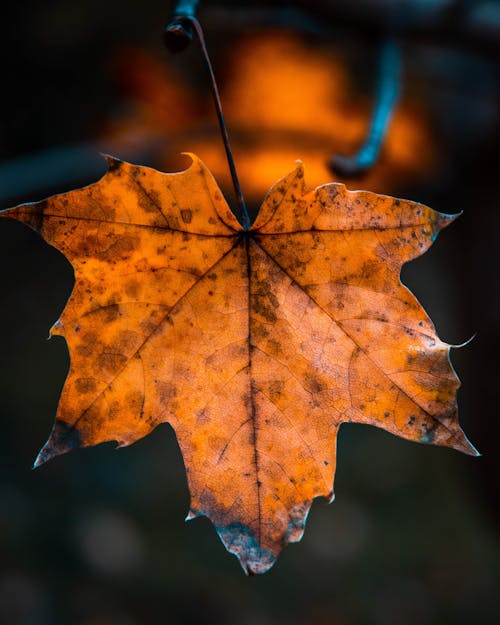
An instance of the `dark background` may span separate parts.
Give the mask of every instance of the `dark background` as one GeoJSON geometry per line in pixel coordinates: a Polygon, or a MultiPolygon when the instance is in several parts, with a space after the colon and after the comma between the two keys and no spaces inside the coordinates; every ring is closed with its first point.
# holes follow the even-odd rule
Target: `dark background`
{"type": "MultiPolygon", "coordinates": [[[[499,341],[500,158],[500,5],[496,2],[409,1],[339,2],[308,3],[204,3],[207,41],[223,88],[231,79],[235,46],[247,36],[256,41],[272,32],[289,34],[319,55],[328,49],[354,81],[352,107],[372,99],[377,42],[397,15],[404,49],[404,100],[424,111],[434,158],[417,160],[416,173],[403,176],[383,153],[369,188],[418,200],[446,213],[464,212],[427,254],[404,268],[403,276],[435,322],[441,338],[456,345],[476,334],[470,345],[451,354],[463,384],[459,397],[461,424],[483,456],[475,459],[447,449],[409,443],[374,428],[352,425],[341,428],[334,505],[315,502],[302,543],[286,548],[273,570],[261,577],[245,578],[235,558],[226,553],[207,519],[184,523],[189,500],[182,462],[173,431],[166,424],[132,447],[115,452],[111,443],[59,458],[33,473],[31,465],[50,429],[69,362],[63,339],[45,340],[72,289],[71,265],[33,232],[9,219],[0,221],[1,330],[0,389],[0,624],[5,625],[213,625],[485,624],[500,622],[498,521],[499,341]]],[[[0,207],[4,208],[95,181],[105,170],[98,149],[141,163],[164,167],[166,151],[192,150],[191,144],[216,132],[203,69],[196,45],[175,58],[162,49],[161,31],[169,16],[168,2],[45,1],[8,3],[2,10],[2,91],[0,127],[0,207]],[[175,122],[176,140],[169,144],[168,120],[142,127],[136,107],[154,106],[126,84],[127,62],[141,49],[169,71],[169,79],[188,86],[195,95],[187,121],[175,122]]],[[[298,159],[311,135],[293,136],[298,159]]],[[[333,143],[316,147],[325,159],[338,147],[333,143]]],[[[369,185],[367,178],[349,182],[352,188],[369,185]]],[[[319,131],[311,117],[311,134],[319,131]]]]}

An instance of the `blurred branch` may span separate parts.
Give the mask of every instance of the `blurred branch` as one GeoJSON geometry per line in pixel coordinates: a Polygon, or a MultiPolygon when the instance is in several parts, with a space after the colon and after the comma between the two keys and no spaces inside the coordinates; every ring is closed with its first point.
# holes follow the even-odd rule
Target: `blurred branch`
{"type": "Polygon", "coordinates": [[[199,0],[179,0],[176,4],[173,11],[173,16],[165,28],[164,33],[164,43],[168,50],[175,53],[180,52],[186,48],[191,42],[193,38],[193,28],[191,19],[196,18],[196,14],[199,2],[199,0]]]}
{"type": "Polygon", "coordinates": [[[397,33],[399,38],[419,43],[429,43],[454,47],[500,61],[500,2],[481,0],[470,3],[460,0],[436,0],[429,2],[414,0],[296,0],[294,8],[284,0],[274,0],[274,2],[254,2],[252,7],[210,3],[204,14],[204,22],[207,28],[225,30],[229,28],[236,31],[241,29],[273,27],[292,28],[318,35],[333,36],[342,27],[355,31],[356,35],[368,38],[380,38],[397,33]]]}
{"type": "Polygon", "coordinates": [[[177,1],[173,12],[173,16],[182,16],[190,18],[196,17],[196,12],[199,4],[199,0],[179,0],[177,1]]]}
{"type": "Polygon", "coordinates": [[[376,164],[391,119],[401,91],[401,49],[399,43],[392,39],[388,39],[381,44],[379,56],[376,97],[374,110],[367,138],[357,154],[351,156],[333,155],[329,165],[333,172],[345,177],[352,177],[362,174],[376,164]]]}
{"type": "Polygon", "coordinates": [[[102,155],[103,151],[116,155],[125,160],[144,161],[154,158],[163,147],[164,139],[158,133],[138,132],[116,139],[99,140],[55,147],[35,153],[17,157],[0,163],[0,208],[6,208],[19,201],[34,200],[43,197],[52,192],[60,192],[72,189],[75,185],[88,184],[106,172],[106,163],[102,155]]]}

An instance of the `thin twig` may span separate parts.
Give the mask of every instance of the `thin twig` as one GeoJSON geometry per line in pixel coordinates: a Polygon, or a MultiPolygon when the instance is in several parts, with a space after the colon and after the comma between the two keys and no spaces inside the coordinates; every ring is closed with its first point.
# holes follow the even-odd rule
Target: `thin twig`
{"type": "Polygon", "coordinates": [[[207,48],[202,28],[196,17],[196,9],[200,0],[179,0],[174,10],[174,16],[165,29],[165,44],[170,51],[175,52],[183,50],[192,40],[194,29],[198,37],[204,60],[210,79],[212,93],[225,150],[236,198],[240,211],[244,229],[249,230],[251,222],[242,193],[233,158],[217,85],[207,48]]]}
{"type": "Polygon", "coordinates": [[[351,156],[334,155],[329,164],[332,171],[344,177],[351,177],[359,175],[373,167],[376,163],[396,105],[399,98],[401,87],[401,49],[399,43],[393,39],[388,39],[381,45],[379,60],[376,99],[372,118],[367,138],[357,153],[351,156]]]}
{"type": "Polygon", "coordinates": [[[202,28],[196,17],[185,17],[190,21],[197,35],[206,67],[209,74],[212,93],[225,150],[227,160],[231,175],[234,190],[239,209],[241,214],[242,224],[245,230],[249,230],[251,222],[244,199],[237,174],[231,149],[226,125],[222,110],[222,106],[214,73],[206,45],[202,28]]]}

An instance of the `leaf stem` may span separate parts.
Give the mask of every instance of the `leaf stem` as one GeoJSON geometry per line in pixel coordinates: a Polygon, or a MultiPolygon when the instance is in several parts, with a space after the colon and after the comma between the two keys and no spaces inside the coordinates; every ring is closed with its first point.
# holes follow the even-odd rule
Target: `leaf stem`
{"type": "MultiPolygon", "coordinates": [[[[189,13],[175,15],[173,20],[167,25],[165,33],[169,33],[177,24],[184,32],[189,33],[187,26],[192,26],[197,35],[205,65],[209,75],[212,94],[215,106],[222,138],[236,198],[241,215],[242,225],[246,232],[249,230],[251,225],[251,221],[242,192],[237,173],[231,149],[218,88],[213,69],[208,52],[202,27],[194,14],[197,2],[193,3],[186,2],[185,4],[194,4],[193,10],[189,13]]],[[[165,43],[171,50],[166,39],[165,43]]]]}

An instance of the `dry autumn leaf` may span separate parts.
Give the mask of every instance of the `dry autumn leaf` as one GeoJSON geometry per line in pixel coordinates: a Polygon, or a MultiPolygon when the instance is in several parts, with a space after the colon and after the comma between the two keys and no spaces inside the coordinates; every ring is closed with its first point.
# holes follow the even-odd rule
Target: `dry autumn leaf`
{"type": "Polygon", "coordinates": [[[300,540],[311,501],[320,495],[332,500],[338,427],[352,421],[374,425],[411,440],[448,446],[470,454],[476,454],[457,423],[456,403],[457,378],[449,362],[449,346],[438,339],[432,322],[399,277],[401,264],[425,252],[440,229],[454,219],[419,204],[363,191],[350,192],[341,184],[327,184],[312,190],[305,184],[301,165],[270,189],[250,230],[245,231],[230,210],[208,169],[193,155],[188,170],[170,175],[109,158],[109,172],[95,185],[8,210],[2,214],[30,225],[72,262],[76,284],[64,312],[50,333],[63,335],[69,345],[71,364],[52,433],[36,461],[36,466],[72,449],[115,440],[122,446],[133,443],[165,421],[174,428],[183,455],[192,499],[188,517],[209,516],[227,549],[238,556],[245,572],[262,573],[271,567],[284,545],[300,540]]]}

